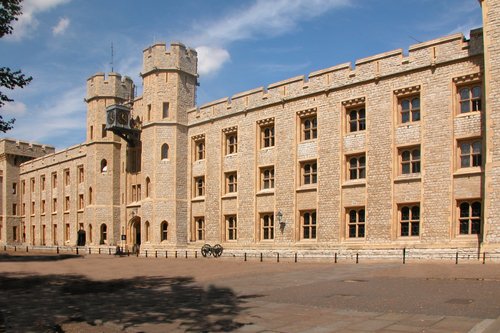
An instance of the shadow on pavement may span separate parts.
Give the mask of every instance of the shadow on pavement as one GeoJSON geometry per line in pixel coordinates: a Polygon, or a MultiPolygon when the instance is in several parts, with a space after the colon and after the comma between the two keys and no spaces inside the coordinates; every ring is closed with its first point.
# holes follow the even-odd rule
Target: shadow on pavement
{"type": "Polygon", "coordinates": [[[44,261],[56,261],[70,259],[80,258],[83,256],[70,254],[52,255],[18,255],[0,254],[0,262],[21,262],[44,261]]]}
{"type": "Polygon", "coordinates": [[[221,331],[230,332],[244,325],[234,320],[235,316],[242,311],[245,299],[259,296],[237,296],[231,289],[212,286],[204,288],[196,284],[191,277],[162,278],[158,277],[138,277],[131,279],[119,279],[103,281],[94,281],[78,275],[45,275],[41,276],[6,274],[0,277],[0,331],[15,332],[63,332],[61,324],[75,322],[84,322],[93,325],[109,322],[119,326],[124,330],[128,327],[140,324],[178,323],[186,332],[208,332],[221,331]]]}

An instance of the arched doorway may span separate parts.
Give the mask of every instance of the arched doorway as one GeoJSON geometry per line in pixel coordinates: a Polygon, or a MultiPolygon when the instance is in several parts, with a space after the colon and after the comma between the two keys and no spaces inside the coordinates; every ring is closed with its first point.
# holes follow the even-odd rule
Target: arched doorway
{"type": "Polygon", "coordinates": [[[130,220],[129,228],[130,232],[129,231],[130,239],[130,244],[134,249],[139,247],[141,244],[141,221],[140,217],[137,216],[130,220]]]}

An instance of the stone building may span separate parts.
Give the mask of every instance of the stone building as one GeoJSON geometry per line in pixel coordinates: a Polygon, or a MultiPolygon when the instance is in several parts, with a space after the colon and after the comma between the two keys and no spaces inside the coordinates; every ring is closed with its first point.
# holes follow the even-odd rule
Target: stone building
{"type": "Polygon", "coordinates": [[[430,254],[447,250],[500,252],[500,111],[500,52],[500,0],[482,0],[483,28],[471,31],[469,40],[457,34],[414,45],[405,53],[400,49],[332,67],[245,92],[196,107],[197,53],[179,43],[153,45],[143,50],[143,96],[133,97],[134,85],[131,80],[116,73],[98,73],[87,80],[87,140],[81,144],[56,153],[53,148],[2,139],[2,157],[0,243],[38,246],[119,246],[130,249],[140,244],[140,250],[195,249],[206,243],[220,243],[228,252],[278,250],[301,252],[356,251],[400,251],[403,247],[430,254]]]}

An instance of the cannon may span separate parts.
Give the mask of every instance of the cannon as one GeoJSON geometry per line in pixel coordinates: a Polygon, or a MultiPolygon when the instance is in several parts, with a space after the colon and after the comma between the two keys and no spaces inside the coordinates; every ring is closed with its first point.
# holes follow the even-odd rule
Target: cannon
{"type": "Polygon", "coordinates": [[[209,244],[204,244],[201,249],[201,254],[205,257],[212,255],[214,257],[219,257],[221,256],[223,251],[223,247],[219,244],[214,245],[213,247],[209,244]]]}

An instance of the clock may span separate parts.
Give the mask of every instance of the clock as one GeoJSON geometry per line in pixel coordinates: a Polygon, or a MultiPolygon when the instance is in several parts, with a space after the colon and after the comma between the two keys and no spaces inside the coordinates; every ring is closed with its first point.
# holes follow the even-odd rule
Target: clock
{"type": "Polygon", "coordinates": [[[117,120],[120,125],[127,125],[128,123],[128,116],[126,111],[118,111],[117,114],[117,120]]]}
{"type": "Polygon", "coordinates": [[[107,117],[107,121],[109,125],[113,125],[115,121],[115,113],[112,111],[108,111],[107,117]]]}

